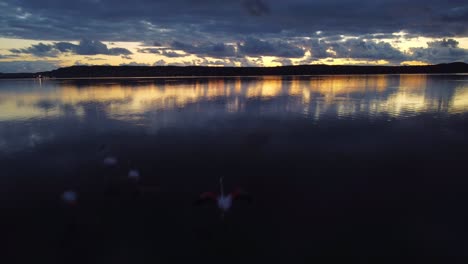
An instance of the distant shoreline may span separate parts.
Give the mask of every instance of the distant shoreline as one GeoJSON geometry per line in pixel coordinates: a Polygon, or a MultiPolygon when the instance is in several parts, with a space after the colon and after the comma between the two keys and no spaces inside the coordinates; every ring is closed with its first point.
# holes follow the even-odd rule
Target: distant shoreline
{"type": "Polygon", "coordinates": [[[150,80],[167,79],[198,79],[203,78],[207,79],[216,78],[247,78],[270,77],[274,77],[278,76],[285,77],[316,77],[339,76],[370,76],[383,75],[387,76],[396,75],[442,75],[464,75],[468,73],[390,73],[388,74],[324,74],[302,75],[242,75],[234,76],[236,75],[226,76],[170,76],[140,77],[74,77],[50,78],[42,79],[35,77],[13,78],[4,78],[0,77],[0,80],[121,80],[144,79],[150,80]]]}
{"type": "Polygon", "coordinates": [[[69,79],[112,78],[192,78],[203,77],[207,78],[218,77],[247,77],[270,76],[308,76],[331,75],[368,75],[391,74],[445,74],[468,73],[468,64],[459,62],[454,63],[422,66],[346,66],[310,65],[267,67],[216,67],[194,66],[179,67],[177,66],[75,66],[63,68],[46,72],[28,73],[0,73],[0,79],[29,79],[33,78],[54,79],[69,79]]]}

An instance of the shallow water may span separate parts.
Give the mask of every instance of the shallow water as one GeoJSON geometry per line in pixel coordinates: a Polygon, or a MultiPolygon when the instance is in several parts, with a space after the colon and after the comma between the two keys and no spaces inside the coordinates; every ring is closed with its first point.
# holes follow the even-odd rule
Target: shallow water
{"type": "Polygon", "coordinates": [[[309,262],[327,255],[330,261],[338,258],[354,263],[382,257],[386,260],[410,256],[458,258],[468,257],[468,229],[466,164],[468,156],[468,75],[375,75],[357,76],[272,77],[72,80],[0,80],[0,199],[4,214],[2,219],[11,258],[27,261],[94,263],[168,263],[192,261],[241,263],[257,263],[261,261],[309,262]],[[236,201],[231,211],[222,218],[214,205],[193,206],[199,194],[206,191],[217,191],[219,176],[225,176],[227,191],[239,187],[251,194],[253,202],[236,201]],[[63,191],[74,190],[78,195],[77,205],[69,207],[60,200],[63,191]],[[128,178],[128,171],[138,169],[140,181],[137,185],[128,178]],[[102,162],[111,156],[117,159],[117,166],[107,166],[102,162]]]}

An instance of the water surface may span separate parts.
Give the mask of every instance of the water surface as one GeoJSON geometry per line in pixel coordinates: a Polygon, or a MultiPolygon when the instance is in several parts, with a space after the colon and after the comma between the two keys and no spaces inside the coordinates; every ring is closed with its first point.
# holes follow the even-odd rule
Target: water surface
{"type": "Polygon", "coordinates": [[[4,225],[11,253],[15,258],[62,263],[71,259],[79,263],[170,263],[188,261],[219,262],[220,257],[229,263],[255,263],[275,260],[306,262],[325,256],[360,262],[377,256],[468,257],[468,213],[463,209],[468,201],[466,173],[468,150],[468,75],[371,75],[354,76],[274,77],[57,80],[0,80],[0,199],[5,211],[4,225]],[[222,219],[214,206],[192,206],[199,193],[216,190],[219,176],[225,176],[228,189],[240,187],[253,195],[253,203],[236,203],[232,211],[222,219]],[[60,196],[68,188],[79,192],[79,205],[71,210],[61,203],[60,196]],[[141,173],[141,193],[135,195],[127,177],[128,170],[137,168],[141,173]],[[109,155],[119,159],[118,167],[108,168],[101,163],[109,155]]]}

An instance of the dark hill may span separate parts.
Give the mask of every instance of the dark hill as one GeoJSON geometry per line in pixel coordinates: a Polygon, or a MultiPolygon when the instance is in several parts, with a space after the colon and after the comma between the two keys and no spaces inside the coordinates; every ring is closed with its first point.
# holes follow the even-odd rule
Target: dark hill
{"type": "Polygon", "coordinates": [[[443,64],[424,66],[339,66],[317,65],[286,66],[276,67],[216,67],[194,66],[181,67],[173,66],[75,66],[62,68],[47,72],[43,72],[32,74],[0,74],[0,78],[29,78],[40,75],[53,78],[85,78],[108,77],[162,77],[185,76],[255,76],[278,75],[318,75],[351,74],[403,74],[460,73],[468,73],[468,64],[457,62],[458,63],[443,64]]]}

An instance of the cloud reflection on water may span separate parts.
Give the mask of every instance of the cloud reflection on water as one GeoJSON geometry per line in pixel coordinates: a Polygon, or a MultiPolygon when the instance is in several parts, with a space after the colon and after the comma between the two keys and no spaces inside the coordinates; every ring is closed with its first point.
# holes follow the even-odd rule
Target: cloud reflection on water
{"type": "MultiPolygon", "coordinates": [[[[85,105],[92,104],[103,108],[109,117],[121,120],[132,120],[145,117],[145,113],[163,111],[182,111],[194,108],[201,112],[215,111],[209,106],[218,101],[216,111],[233,113],[257,111],[298,113],[319,119],[324,115],[346,116],[351,117],[386,114],[397,118],[424,112],[465,112],[468,108],[468,95],[466,82],[450,80],[456,77],[417,75],[378,75],[376,76],[329,76],[307,77],[277,77],[213,79],[181,79],[124,81],[112,80],[91,82],[75,81],[49,81],[40,83],[33,81],[1,81],[0,86],[0,121],[10,121],[41,118],[52,118],[73,114],[82,118],[85,114],[85,105]]],[[[465,76],[457,76],[458,79],[465,79],[465,76]]]]}
{"type": "Polygon", "coordinates": [[[371,76],[262,77],[242,78],[212,78],[105,80],[51,80],[40,82],[31,80],[7,81],[0,81],[0,149],[13,149],[25,147],[34,147],[40,143],[61,135],[69,135],[82,129],[105,132],[142,128],[153,134],[163,128],[174,127],[191,128],[208,126],[214,122],[228,122],[229,118],[235,116],[244,116],[254,120],[260,117],[298,117],[320,122],[343,118],[351,119],[368,118],[375,119],[390,118],[399,119],[427,113],[432,114],[452,114],[468,112],[468,87],[466,75],[377,75],[371,76]]]}

